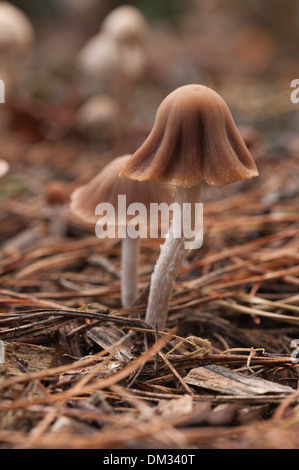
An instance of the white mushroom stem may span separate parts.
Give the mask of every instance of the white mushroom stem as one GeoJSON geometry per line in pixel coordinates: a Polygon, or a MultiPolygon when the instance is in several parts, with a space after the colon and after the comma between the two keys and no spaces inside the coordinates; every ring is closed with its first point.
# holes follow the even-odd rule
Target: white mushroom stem
{"type": "Polygon", "coordinates": [[[138,261],[140,249],[140,237],[134,238],[127,236],[122,239],[122,247],[121,270],[121,295],[122,305],[124,308],[128,308],[132,306],[138,295],[137,276],[138,261]]]}
{"type": "MultiPolygon", "coordinates": [[[[183,204],[188,203],[193,204],[200,201],[201,189],[201,184],[190,188],[176,187],[176,201],[180,206],[180,211],[181,215],[174,211],[172,224],[166,239],[161,249],[160,255],[154,269],[152,276],[147,310],[145,320],[148,325],[155,329],[156,327],[161,331],[165,328],[170,300],[172,293],[175,281],[187,252],[185,246],[184,227],[186,227],[183,216],[183,204]],[[181,233],[180,237],[176,236],[181,233]]],[[[197,226],[198,220],[198,214],[192,209],[191,216],[191,223],[192,227],[197,226]]]]}

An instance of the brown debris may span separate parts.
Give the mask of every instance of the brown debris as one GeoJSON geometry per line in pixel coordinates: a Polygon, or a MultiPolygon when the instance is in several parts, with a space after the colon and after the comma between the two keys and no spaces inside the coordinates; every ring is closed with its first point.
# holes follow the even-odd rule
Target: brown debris
{"type": "MultiPolygon", "coordinates": [[[[298,357],[295,340],[298,336],[298,194],[284,196],[285,180],[294,178],[289,169],[295,157],[287,156],[288,166],[277,167],[281,179],[274,181],[272,161],[265,155],[259,165],[263,175],[253,186],[216,201],[216,194],[209,201],[209,191],[205,197],[205,243],[202,248],[189,254],[180,272],[171,302],[167,328],[176,327],[168,338],[163,334],[157,344],[154,331],[149,330],[144,320],[151,269],[155,262],[159,247],[156,241],[146,240],[141,253],[139,282],[144,294],[133,308],[120,308],[120,245],[114,240],[99,240],[70,218],[69,226],[75,235],[57,240],[38,239],[33,245],[22,246],[15,252],[3,252],[0,261],[1,282],[0,299],[0,338],[4,343],[8,362],[2,367],[0,387],[0,444],[2,448],[131,448],[137,446],[148,448],[298,448],[298,420],[297,369],[293,360],[298,357]],[[260,209],[264,196],[268,198],[265,212],[260,209]],[[210,370],[216,374],[218,385],[214,385],[210,370]],[[126,335],[135,330],[135,337],[126,335]]],[[[3,209],[3,218],[17,221],[23,231],[41,218],[39,212],[19,220],[19,214],[3,209]]]]}

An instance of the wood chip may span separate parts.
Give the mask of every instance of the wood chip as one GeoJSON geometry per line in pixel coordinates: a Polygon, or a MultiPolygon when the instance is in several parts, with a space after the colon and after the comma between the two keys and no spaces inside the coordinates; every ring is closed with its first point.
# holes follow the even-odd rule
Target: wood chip
{"type": "MultiPolygon", "coordinates": [[[[112,325],[110,326],[96,327],[90,329],[87,333],[88,337],[97,344],[101,346],[102,348],[107,350],[111,348],[117,342],[125,337],[125,334],[118,328],[112,325]]],[[[124,345],[117,351],[112,355],[118,360],[132,360],[133,356],[129,346],[124,345]]]]}
{"type": "Polygon", "coordinates": [[[54,365],[55,353],[55,349],[37,345],[13,342],[4,342],[5,346],[5,361],[8,371],[11,375],[23,375],[24,373],[47,369],[54,365]]]}
{"type": "Polygon", "coordinates": [[[223,394],[246,396],[281,393],[289,394],[295,392],[292,388],[252,376],[245,376],[245,375],[223,367],[215,365],[200,367],[191,370],[184,379],[188,384],[205,389],[216,391],[223,394]]]}

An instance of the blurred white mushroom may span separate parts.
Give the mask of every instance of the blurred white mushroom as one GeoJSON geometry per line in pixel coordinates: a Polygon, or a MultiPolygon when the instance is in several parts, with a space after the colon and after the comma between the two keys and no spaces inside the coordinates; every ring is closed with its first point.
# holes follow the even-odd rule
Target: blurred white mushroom
{"type": "Polygon", "coordinates": [[[0,54],[1,58],[0,63],[0,70],[3,70],[7,74],[14,75],[22,63],[26,54],[30,49],[34,41],[35,33],[30,21],[24,13],[18,8],[7,2],[0,2],[0,54]]]}
{"type": "Polygon", "coordinates": [[[14,52],[24,52],[30,47],[34,40],[34,30],[27,16],[18,8],[7,2],[0,2],[0,42],[1,48],[4,47],[13,51],[14,52]]]}
{"type": "Polygon", "coordinates": [[[8,163],[5,160],[1,159],[0,160],[0,177],[2,177],[8,172],[10,167],[8,163]]]}
{"type": "Polygon", "coordinates": [[[77,130],[91,140],[102,140],[104,141],[116,139],[119,135],[120,129],[119,115],[120,113],[117,101],[112,97],[105,95],[96,95],[89,98],[79,109],[76,117],[75,126],[77,130]]]}
{"type": "Polygon", "coordinates": [[[145,44],[148,32],[148,24],[143,14],[136,8],[130,5],[123,5],[113,10],[107,15],[102,24],[101,30],[108,34],[120,43],[138,42],[141,44],[145,44]]]}
{"type": "Polygon", "coordinates": [[[88,81],[89,93],[102,91],[106,91],[112,92],[111,86],[114,82],[114,78],[119,71],[121,58],[119,50],[115,41],[107,35],[102,33],[99,33],[88,40],[79,53],[78,60],[79,71],[84,75],[83,79],[88,81]]]}
{"type": "Polygon", "coordinates": [[[80,70],[88,81],[89,91],[93,93],[104,92],[110,94],[116,98],[119,104],[123,118],[123,126],[130,121],[131,105],[133,97],[133,89],[135,85],[145,74],[147,63],[147,56],[145,47],[148,30],[147,22],[141,12],[133,6],[125,5],[114,10],[107,15],[103,22],[99,33],[92,37],[85,45],[79,54],[78,61],[80,70]]]}
{"type": "Polygon", "coordinates": [[[112,37],[105,33],[99,33],[90,39],[84,46],[80,52],[78,58],[78,64],[80,72],[82,72],[84,80],[88,80],[87,87],[89,93],[102,92],[110,93],[119,98],[120,88],[127,89],[127,83],[133,83],[140,79],[144,74],[147,62],[143,47],[137,42],[133,42],[129,44],[119,43],[112,37]]]}
{"type": "Polygon", "coordinates": [[[145,47],[148,34],[148,24],[143,14],[136,7],[129,5],[123,5],[113,10],[107,15],[102,24],[101,31],[115,40],[119,48],[122,61],[121,67],[126,75],[130,80],[137,80],[142,76],[145,71],[146,65],[146,58],[145,47]]]}

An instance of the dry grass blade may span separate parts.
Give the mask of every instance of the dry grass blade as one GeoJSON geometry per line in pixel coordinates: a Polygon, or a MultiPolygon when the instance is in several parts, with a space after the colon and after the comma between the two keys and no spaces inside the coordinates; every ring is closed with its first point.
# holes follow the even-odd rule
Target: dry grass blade
{"type": "Polygon", "coordinates": [[[248,397],[258,394],[272,394],[276,393],[281,394],[292,394],[293,388],[280,385],[251,376],[247,377],[237,372],[215,365],[211,366],[200,367],[191,370],[185,378],[187,383],[202,388],[220,392],[225,394],[234,395],[244,395],[248,397]]]}
{"type": "Polygon", "coordinates": [[[241,313],[260,316],[271,319],[277,321],[299,325],[299,317],[292,316],[281,314],[269,312],[265,312],[265,311],[240,305],[234,302],[229,302],[220,300],[216,302],[218,305],[235,311],[241,313]]]}

